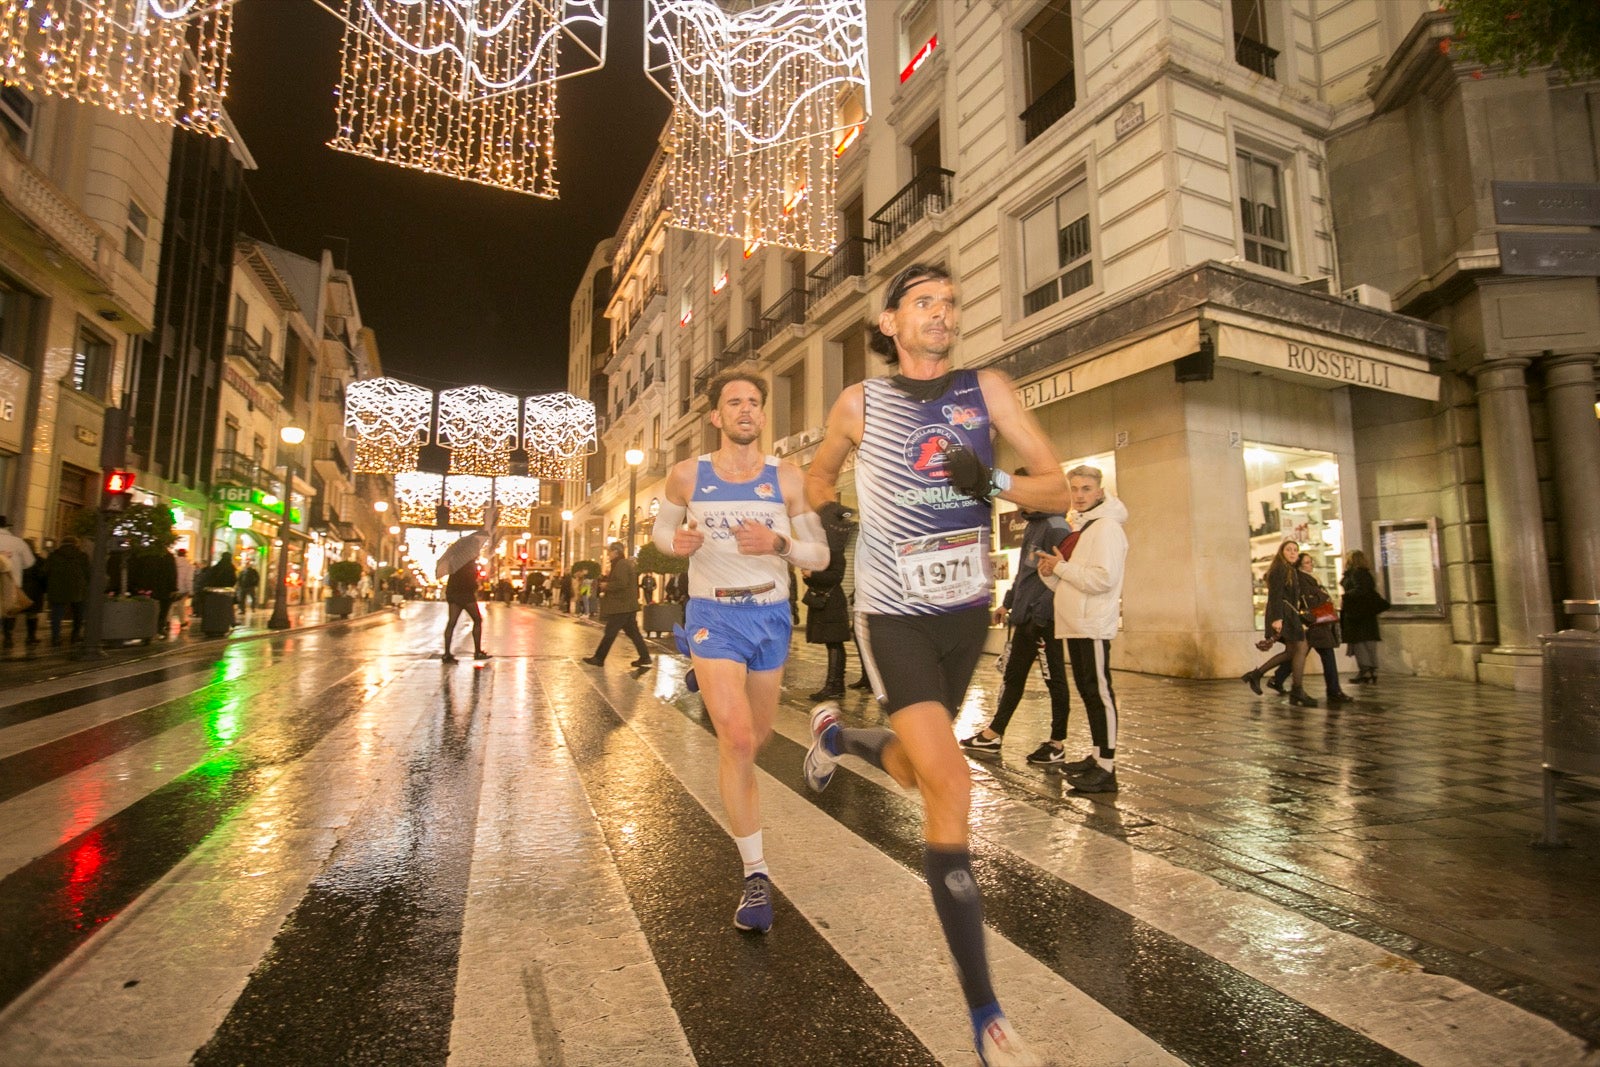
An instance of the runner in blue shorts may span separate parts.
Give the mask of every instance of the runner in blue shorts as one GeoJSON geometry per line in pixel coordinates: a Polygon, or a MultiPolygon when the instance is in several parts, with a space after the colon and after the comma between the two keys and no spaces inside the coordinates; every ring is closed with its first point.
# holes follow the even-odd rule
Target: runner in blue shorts
{"type": "Polygon", "coordinates": [[[685,640],[699,691],[716,730],[719,754],[719,789],[744,866],[744,888],[733,922],[741,930],[766,932],[773,921],[772,887],[763,849],[755,757],[772,731],[790,639],[789,567],[818,570],[827,566],[829,554],[822,526],[806,501],[803,475],[796,465],[764,453],[758,442],[765,425],[766,382],[753,374],[729,370],[709,383],[710,421],[722,433],[718,450],[677,464],[669,472],[653,539],[660,550],[689,558],[685,640]]]}
{"type": "Polygon", "coordinates": [[[950,356],[959,329],[956,289],[943,267],[917,264],[892,280],[870,344],[895,367],[892,376],[870,378],[844,389],[829,415],[826,434],[809,469],[807,488],[825,523],[838,507],[836,482],[852,448],[858,452],[854,475],[860,525],[855,560],[856,627],[865,668],[893,729],[845,729],[836,704],[820,704],[811,716],[814,741],[803,768],[808,785],[819,791],[827,785],[842,754],[864,759],[922,794],[925,819],[924,873],[968,1006],[978,1059],[986,1067],[1032,1067],[1045,1061],[1029,1050],[1004,1015],[992,987],[984,942],[981,895],[972,872],[969,847],[970,771],[951,728],[984,643],[992,583],[989,562],[993,497],[1001,496],[1031,510],[1064,513],[1070,495],[1048,437],[1018,399],[1009,378],[996,370],[955,369],[950,356]],[[996,434],[1006,442],[1031,475],[1012,476],[994,468],[996,434]]]}

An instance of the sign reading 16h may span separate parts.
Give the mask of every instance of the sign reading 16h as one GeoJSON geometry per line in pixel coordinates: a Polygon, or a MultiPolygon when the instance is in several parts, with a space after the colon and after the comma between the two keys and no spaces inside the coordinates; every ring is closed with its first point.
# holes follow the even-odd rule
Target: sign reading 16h
{"type": "Polygon", "coordinates": [[[253,503],[254,491],[248,487],[228,486],[219,486],[214,488],[213,494],[216,501],[220,503],[253,503]]]}

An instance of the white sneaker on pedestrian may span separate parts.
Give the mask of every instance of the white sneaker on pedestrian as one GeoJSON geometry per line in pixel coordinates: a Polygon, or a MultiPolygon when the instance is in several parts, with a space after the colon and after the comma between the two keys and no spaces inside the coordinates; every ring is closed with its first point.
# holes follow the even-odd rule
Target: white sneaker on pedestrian
{"type": "Polygon", "coordinates": [[[984,1029],[977,1051],[980,1067],[1049,1067],[1046,1061],[1034,1054],[1026,1045],[1005,1017],[1000,1014],[990,1021],[984,1029]]]}

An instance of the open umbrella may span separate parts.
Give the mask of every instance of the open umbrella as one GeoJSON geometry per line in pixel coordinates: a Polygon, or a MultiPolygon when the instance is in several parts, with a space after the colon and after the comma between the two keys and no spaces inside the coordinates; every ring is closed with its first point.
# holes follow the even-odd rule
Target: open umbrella
{"type": "Polygon", "coordinates": [[[485,531],[479,530],[465,535],[448,546],[439,557],[435,568],[436,578],[446,578],[457,570],[471,563],[478,558],[489,536],[485,531]]]}

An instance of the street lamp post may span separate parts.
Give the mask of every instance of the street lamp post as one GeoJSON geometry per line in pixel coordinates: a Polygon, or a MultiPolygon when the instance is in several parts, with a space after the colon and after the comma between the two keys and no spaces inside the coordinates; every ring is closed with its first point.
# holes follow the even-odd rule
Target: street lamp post
{"type": "Polygon", "coordinates": [[[268,622],[268,628],[276,630],[287,629],[291,626],[287,609],[288,573],[288,561],[290,540],[292,489],[294,470],[292,449],[298,446],[304,441],[306,433],[304,429],[290,424],[280,430],[280,439],[288,447],[284,454],[285,477],[281,519],[279,532],[280,552],[274,611],[268,622]]]}
{"type": "Polygon", "coordinates": [[[630,469],[629,490],[629,501],[627,517],[627,534],[626,541],[628,558],[633,558],[635,549],[637,481],[639,467],[644,463],[645,454],[640,448],[629,448],[625,454],[625,460],[630,469]]]}
{"type": "Polygon", "coordinates": [[[565,509],[560,512],[563,523],[561,563],[561,571],[564,575],[568,573],[570,561],[569,539],[570,535],[570,523],[574,514],[571,509],[565,509]]]}

